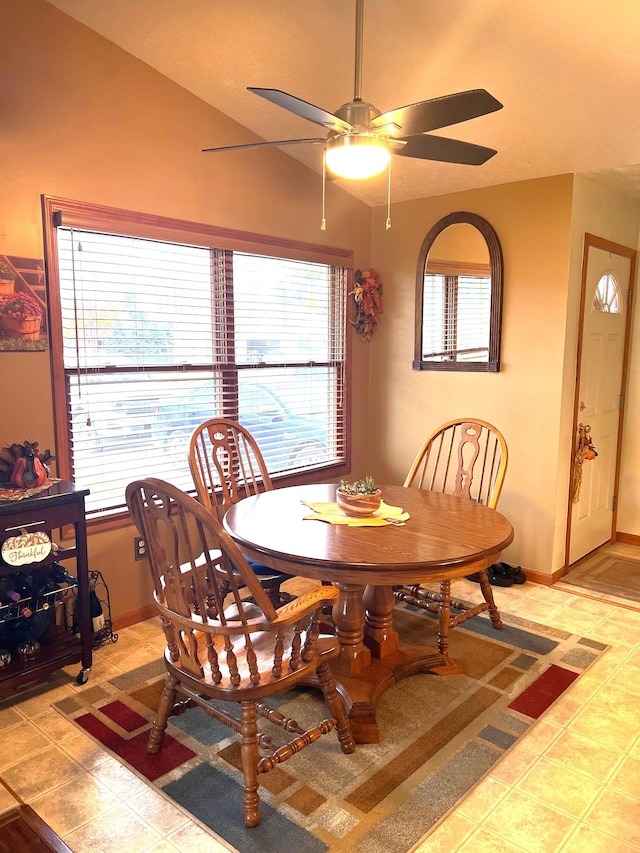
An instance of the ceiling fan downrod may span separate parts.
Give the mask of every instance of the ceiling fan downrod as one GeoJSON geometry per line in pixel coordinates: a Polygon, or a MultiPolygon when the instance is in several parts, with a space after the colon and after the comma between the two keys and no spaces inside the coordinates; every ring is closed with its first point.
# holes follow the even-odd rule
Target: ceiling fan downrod
{"type": "Polygon", "coordinates": [[[364,0],[356,0],[356,27],[355,50],[354,94],[354,101],[361,101],[362,73],[363,30],[364,6],[364,0]]]}

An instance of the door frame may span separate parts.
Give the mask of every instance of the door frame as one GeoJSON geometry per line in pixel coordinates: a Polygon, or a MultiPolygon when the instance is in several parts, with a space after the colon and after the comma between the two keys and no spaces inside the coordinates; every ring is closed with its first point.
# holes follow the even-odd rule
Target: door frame
{"type": "MultiPolygon", "coordinates": [[[[619,484],[622,442],[628,374],[630,346],[632,329],[633,297],[635,283],[637,251],[628,247],[589,233],[585,233],[583,251],[580,301],[578,315],[579,320],[572,428],[571,433],[569,488],[567,506],[567,521],[563,575],[569,571],[570,544],[572,519],[572,498],[574,487],[575,475],[573,462],[576,448],[575,444],[579,420],[579,390],[581,374],[583,347],[584,321],[589,252],[592,247],[630,259],[629,282],[629,293],[626,308],[625,335],[620,393],[623,399],[618,425],[614,482],[614,494],[617,498],[619,484]]],[[[612,514],[611,541],[615,541],[617,520],[617,499],[612,514]]]]}

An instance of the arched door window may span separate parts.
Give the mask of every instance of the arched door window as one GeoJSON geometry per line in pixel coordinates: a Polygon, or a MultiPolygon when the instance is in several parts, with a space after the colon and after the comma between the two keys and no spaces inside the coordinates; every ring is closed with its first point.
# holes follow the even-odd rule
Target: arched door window
{"type": "Polygon", "coordinates": [[[592,312],[613,313],[617,314],[622,313],[621,298],[619,285],[614,275],[610,273],[606,273],[600,279],[596,288],[592,305],[592,312]]]}

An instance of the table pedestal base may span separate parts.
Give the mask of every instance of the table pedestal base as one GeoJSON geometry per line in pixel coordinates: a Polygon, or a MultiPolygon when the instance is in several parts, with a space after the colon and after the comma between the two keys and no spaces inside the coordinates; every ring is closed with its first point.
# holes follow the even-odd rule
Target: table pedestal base
{"type": "Polygon", "coordinates": [[[436,649],[415,647],[400,644],[396,653],[381,660],[373,658],[367,668],[356,676],[345,675],[336,667],[332,667],[337,688],[344,700],[355,742],[360,743],[377,743],[381,740],[376,715],[376,706],[384,692],[403,678],[419,672],[427,672],[439,675],[448,675],[459,674],[464,671],[457,661],[443,657],[436,649]]]}
{"type": "Polygon", "coordinates": [[[371,586],[365,587],[347,584],[337,584],[341,592],[341,599],[332,609],[336,635],[340,642],[340,655],[331,663],[337,687],[344,700],[356,743],[376,743],[381,740],[374,710],[383,692],[403,678],[419,672],[428,672],[441,675],[461,674],[464,670],[456,661],[445,656],[434,648],[401,643],[392,623],[392,618],[395,601],[391,587],[371,586]]]}

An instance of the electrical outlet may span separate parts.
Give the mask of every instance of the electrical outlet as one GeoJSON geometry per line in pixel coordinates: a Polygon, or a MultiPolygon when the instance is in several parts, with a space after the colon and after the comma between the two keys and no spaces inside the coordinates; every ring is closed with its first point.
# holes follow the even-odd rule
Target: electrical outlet
{"type": "Polygon", "coordinates": [[[134,537],[134,552],[135,560],[141,560],[147,558],[147,553],[145,540],[141,537],[134,537]]]}

